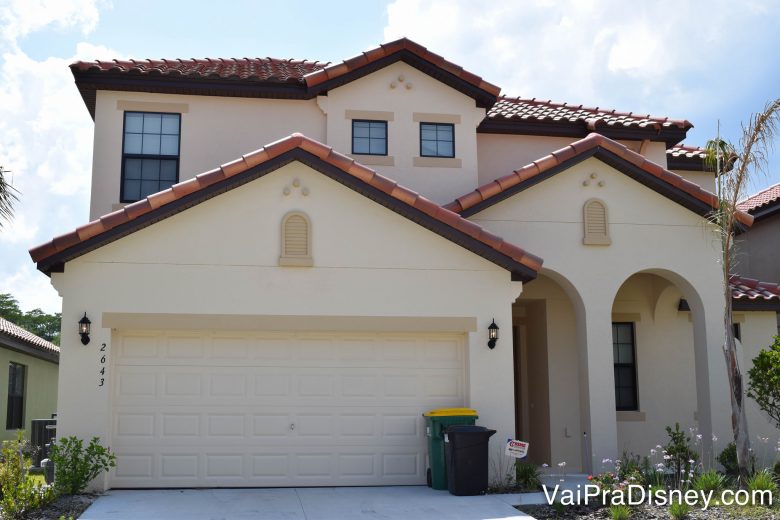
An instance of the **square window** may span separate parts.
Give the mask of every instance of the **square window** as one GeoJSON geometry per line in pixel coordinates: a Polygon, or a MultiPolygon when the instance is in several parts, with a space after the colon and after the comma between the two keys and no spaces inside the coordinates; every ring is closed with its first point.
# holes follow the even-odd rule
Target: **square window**
{"type": "Polygon", "coordinates": [[[137,112],[124,112],[124,130],[121,202],[133,202],[154,193],[168,188],[178,180],[179,155],[180,151],[180,130],[181,118],[180,114],[137,112]]]}
{"type": "Polygon", "coordinates": [[[420,123],[420,155],[423,157],[444,157],[451,158],[455,156],[454,141],[454,125],[447,123],[420,123]]]}
{"type": "Polygon", "coordinates": [[[352,120],[352,154],[375,155],[387,155],[387,121],[358,120],[352,120]]]}

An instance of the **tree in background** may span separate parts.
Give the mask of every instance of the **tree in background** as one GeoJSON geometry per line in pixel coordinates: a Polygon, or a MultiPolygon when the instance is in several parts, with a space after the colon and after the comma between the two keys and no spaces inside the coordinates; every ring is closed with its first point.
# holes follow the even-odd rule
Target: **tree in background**
{"type": "Polygon", "coordinates": [[[707,157],[716,169],[719,208],[714,212],[713,221],[720,234],[722,257],[722,286],[725,302],[724,321],[725,341],[723,347],[729,383],[733,432],[740,475],[744,480],[749,476],[751,451],[747,422],[744,381],[739,365],[733,327],[732,302],[729,278],[732,272],[736,250],[734,242],[735,234],[741,225],[738,221],[738,202],[743,199],[749,181],[757,174],[766,172],[768,155],[772,148],[774,139],[780,120],[780,98],[767,104],[762,112],[752,115],[747,125],[742,125],[742,135],[737,146],[718,138],[707,143],[707,157]],[[724,161],[732,168],[723,168],[724,161]]]}
{"type": "Polygon", "coordinates": [[[17,190],[8,182],[7,175],[9,171],[0,166],[0,229],[3,225],[4,221],[10,221],[13,215],[13,206],[16,201],[18,201],[17,190]]]}
{"type": "Polygon", "coordinates": [[[59,345],[61,321],[61,313],[48,314],[37,308],[24,313],[20,308],[18,301],[9,293],[0,294],[0,317],[4,318],[20,326],[26,330],[55,344],[59,345]]]}
{"type": "Polygon", "coordinates": [[[753,359],[753,367],[748,371],[749,379],[747,395],[756,401],[760,409],[768,415],[780,430],[780,336],[775,336],[773,345],[760,351],[757,357],[753,359]]]}

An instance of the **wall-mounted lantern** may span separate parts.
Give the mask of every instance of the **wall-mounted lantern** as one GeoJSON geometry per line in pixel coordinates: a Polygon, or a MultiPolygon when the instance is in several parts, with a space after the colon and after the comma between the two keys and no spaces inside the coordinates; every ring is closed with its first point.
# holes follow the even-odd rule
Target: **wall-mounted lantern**
{"type": "Polygon", "coordinates": [[[83,345],[87,345],[90,341],[89,335],[91,328],[91,321],[87,317],[86,313],[85,311],[83,318],[80,319],[78,323],[78,330],[81,337],[81,341],[83,345]]]}
{"type": "Polygon", "coordinates": [[[488,328],[488,337],[489,339],[488,343],[488,347],[491,349],[495,348],[498,337],[499,328],[493,319],[492,323],[488,328]]]}

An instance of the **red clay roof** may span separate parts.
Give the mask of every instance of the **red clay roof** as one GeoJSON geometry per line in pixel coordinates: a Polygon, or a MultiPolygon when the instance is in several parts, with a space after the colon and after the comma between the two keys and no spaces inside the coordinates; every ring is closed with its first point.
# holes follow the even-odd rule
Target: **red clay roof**
{"type": "Polygon", "coordinates": [[[402,51],[407,51],[466,82],[495,96],[499,95],[500,87],[487,82],[480,77],[465,70],[461,67],[428,50],[424,47],[406,38],[401,38],[357,55],[340,63],[331,65],[320,70],[309,74],[304,78],[308,87],[312,87],[324,82],[332,80],[384,58],[402,51]]]}
{"type": "Polygon", "coordinates": [[[321,143],[296,133],[226,164],[138,201],[36,247],[29,250],[33,261],[38,262],[40,270],[42,262],[92,239],[99,238],[113,229],[159,210],[189,195],[205,189],[214,184],[224,182],[287,152],[297,149],[306,151],[357,180],[378,190],[406,206],[417,210],[450,229],[467,236],[529,270],[536,272],[541,268],[542,259],[527,252],[454,213],[378,174],[371,169],[321,143]]]}
{"type": "Polygon", "coordinates": [[[665,117],[658,117],[630,112],[620,112],[613,109],[608,109],[556,102],[534,98],[517,98],[501,96],[497,102],[488,112],[487,119],[505,121],[529,121],[571,123],[576,122],[585,122],[591,131],[596,131],[600,125],[605,125],[611,127],[634,127],[660,130],[667,127],[675,127],[686,130],[694,126],[686,120],[676,120],[665,117]]]}
{"type": "Polygon", "coordinates": [[[215,59],[208,58],[202,59],[119,60],[103,61],[79,61],[71,65],[71,70],[136,74],[144,76],[172,76],[205,79],[237,79],[248,81],[291,83],[303,83],[305,76],[328,66],[328,62],[267,58],[215,59]]]}
{"type": "Polygon", "coordinates": [[[703,147],[685,145],[681,143],[666,150],[667,157],[683,157],[691,159],[698,159],[703,160],[706,156],[706,151],[703,147]]]}
{"type": "Polygon", "coordinates": [[[37,350],[47,353],[51,353],[59,355],[60,351],[60,347],[40,337],[5,319],[0,316],[0,334],[4,334],[10,337],[20,341],[37,350]]]}
{"type": "MultiPolygon", "coordinates": [[[[596,149],[603,149],[634,165],[645,173],[662,181],[667,185],[688,195],[712,208],[718,208],[717,197],[694,183],[661,167],[623,145],[597,133],[592,133],[586,137],[535,161],[505,176],[488,183],[444,206],[448,209],[460,213],[486,201],[519,184],[542,174],[570,160],[596,149]]],[[[752,225],[753,217],[743,212],[739,212],[737,218],[743,225],[752,225]]]]}
{"type": "Polygon", "coordinates": [[[743,211],[750,212],[767,205],[777,202],[780,198],[780,183],[765,189],[754,195],[749,197],[737,205],[738,208],[743,211]]]}
{"type": "Polygon", "coordinates": [[[757,281],[758,280],[732,275],[728,278],[733,300],[776,300],[780,301],[780,285],[773,283],[757,281]]]}

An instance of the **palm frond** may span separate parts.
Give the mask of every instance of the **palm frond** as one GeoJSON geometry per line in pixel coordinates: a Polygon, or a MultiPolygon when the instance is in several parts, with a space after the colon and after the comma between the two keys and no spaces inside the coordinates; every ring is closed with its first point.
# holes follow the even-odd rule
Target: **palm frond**
{"type": "Polygon", "coordinates": [[[18,201],[18,191],[8,182],[7,175],[9,171],[0,166],[0,228],[2,228],[4,221],[9,221],[13,216],[13,204],[18,201]]]}

